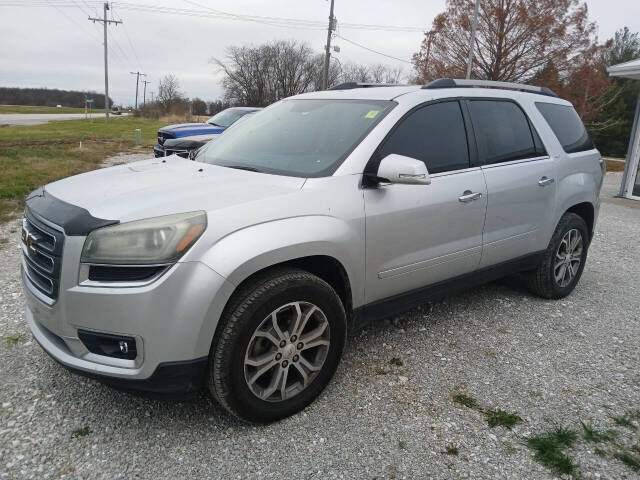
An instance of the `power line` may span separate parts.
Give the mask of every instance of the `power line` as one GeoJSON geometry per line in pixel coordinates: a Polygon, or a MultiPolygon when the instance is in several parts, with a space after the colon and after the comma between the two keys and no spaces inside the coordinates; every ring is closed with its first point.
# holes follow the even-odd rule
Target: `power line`
{"type": "Polygon", "coordinates": [[[392,59],[409,64],[413,64],[412,62],[407,60],[403,59],[390,55],[377,51],[348,39],[336,33],[335,36],[349,43],[366,50],[373,53],[392,59]]]}
{"type": "MultiPolygon", "coordinates": [[[[184,0],[205,10],[188,9],[147,4],[139,4],[124,2],[111,2],[120,9],[151,13],[188,16],[203,18],[213,18],[251,22],[278,27],[320,30],[327,29],[323,21],[282,17],[276,17],[240,14],[219,10],[188,0],[184,0]]],[[[370,30],[392,32],[423,33],[425,28],[417,26],[408,26],[350,23],[341,23],[341,29],[370,30]]],[[[44,6],[50,6],[42,0],[3,0],[0,4],[4,6],[29,6],[33,7],[44,6]]],[[[58,7],[72,7],[76,5],[69,0],[55,0],[58,7]]],[[[100,2],[83,0],[87,6],[100,4],[100,2]]]]}

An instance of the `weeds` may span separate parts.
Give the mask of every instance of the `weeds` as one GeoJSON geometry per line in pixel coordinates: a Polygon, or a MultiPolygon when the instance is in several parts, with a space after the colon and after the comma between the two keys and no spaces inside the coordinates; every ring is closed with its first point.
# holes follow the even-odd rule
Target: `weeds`
{"type": "Polygon", "coordinates": [[[632,421],[639,416],[636,411],[628,410],[624,415],[616,417],[611,417],[617,425],[625,427],[635,431],[638,427],[632,421]]]}
{"type": "Polygon", "coordinates": [[[499,409],[497,410],[489,410],[485,411],[485,415],[487,419],[488,424],[490,428],[494,428],[496,426],[504,426],[509,429],[511,429],[518,423],[522,421],[521,417],[514,413],[509,413],[499,409]]]}
{"type": "Polygon", "coordinates": [[[90,428],[86,426],[84,427],[78,428],[73,430],[72,433],[71,437],[73,438],[77,438],[82,437],[89,435],[91,432],[90,428]]]}
{"type": "Polygon", "coordinates": [[[594,443],[599,443],[604,441],[608,442],[613,441],[617,437],[618,433],[614,430],[610,429],[604,432],[599,431],[592,426],[588,425],[581,421],[581,424],[583,428],[583,438],[588,441],[594,443]]]}
{"type": "Polygon", "coordinates": [[[392,357],[389,363],[392,365],[397,366],[403,366],[403,362],[400,358],[394,357],[393,359],[392,357]]]}
{"type": "Polygon", "coordinates": [[[447,446],[445,452],[448,455],[456,456],[459,454],[459,450],[455,445],[451,444],[447,446]]]}
{"type": "Polygon", "coordinates": [[[525,440],[525,444],[530,448],[535,451],[535,459],[558,474],[575,475],[576,467],[571,458],[564,453],[564,449],[571,447],[577,439],[577,435],[574,431],[560,427],[556,427],[555,429],[543,434],[530,437],[525,440]]]}
{"type": "Polygon", "coordinates": [[[11,347],[20,341],[24,339],[24,335],[20,334],[16,335],[10,335],[6,337],[6,339],[7,345],[11,347]]]}
{"type": "Polygon", "coordinates": [[[460,394],[456,394],[453,398],[454,402],[469,408],[476,408],[478,405],[477,401],[474,398],[463,393],[458,393],[460,394]]]}
{"type": "Polygon", "coordinates": [[[640,472],[640,459],[629,452],[625,451],[621,452],[616,452],[613,456],[625,464],[629,467],[636,472],[640,472]]]}

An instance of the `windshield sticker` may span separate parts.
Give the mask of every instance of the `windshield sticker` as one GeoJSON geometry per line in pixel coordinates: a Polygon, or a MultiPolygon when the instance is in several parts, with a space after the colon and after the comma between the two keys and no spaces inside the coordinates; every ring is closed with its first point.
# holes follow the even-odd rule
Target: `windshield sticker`
{"type": "Polygon", "coordinates": [[[372,119],[376,117],[379,113],[381,111],[377,110],[370,110],[365,116],[364,118],[372,119]]]}

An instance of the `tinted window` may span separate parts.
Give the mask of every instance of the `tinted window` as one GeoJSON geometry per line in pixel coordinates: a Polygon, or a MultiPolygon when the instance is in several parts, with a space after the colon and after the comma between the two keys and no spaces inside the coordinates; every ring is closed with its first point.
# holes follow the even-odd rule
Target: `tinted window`
{"type": "Polygon", "coordinates": [[[469,159],[466,132],[459,102],[442,102],[423,107],[412,113],[402,121],[386,141],[381,150],[381,158],[393,153],[410,157],[421,160],[425,163],[430,174],[461,169],[469,167],[469,159]]]}
{"type": "Polygon", "coordinates": [[[528,120],[520,107],[511,101],[471,100],[469,104],[481,162],[489,164],[534,157],[538,156],[528,120]]]}
{"type": "Polygon", "coordinates": [[[557,137],[565,152],[570,153],[588,150],[595,148],[593,143],[586,130],[579,116],[573,107],[564,105],[545,103],[535,103],[538,109],[546,120],[557,137]]]}
{"type": "Polygon", "coordinates": [[[214,141],[209,143],[196,160],[217,165],[254,170],[260,172],[306,177],[316,177],[330,175],[350,152],[396,103],[390,101],[360,100],[299,99],[281,101],[239,122],[214,141]]]}

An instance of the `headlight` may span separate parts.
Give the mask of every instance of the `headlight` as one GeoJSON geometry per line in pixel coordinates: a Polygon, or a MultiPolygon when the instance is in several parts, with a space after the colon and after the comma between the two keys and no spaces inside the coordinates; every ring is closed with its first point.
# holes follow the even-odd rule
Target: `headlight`
{"type": "Polygon", "coordinates": [[[85,241],[81,257],[81,262],[95,264],[142,265],[171,263],[176,261],[194,244],[204,231],[207,225],[206,212],[195,212],[157,217],[115,225],[98,229],[91,232],[85,241]]]}

